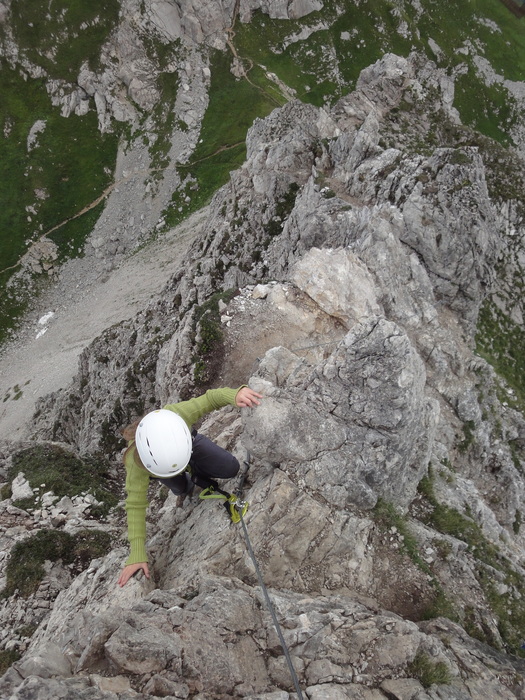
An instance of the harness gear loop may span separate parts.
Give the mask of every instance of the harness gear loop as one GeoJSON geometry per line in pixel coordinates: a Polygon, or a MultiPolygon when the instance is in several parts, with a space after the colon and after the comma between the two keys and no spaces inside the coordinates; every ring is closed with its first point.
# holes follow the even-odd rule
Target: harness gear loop
{"type": "Polygon", "coordinates": [[[204,500],[218,499],[223,500],[225,508],[232,522],[236,524],[240,521],[240,512],[243,516],[247,512],[249,505],[247,501],[243,501],[237,496],[221,489],[216,481],[211,479],[205,479],[201,477],[191,477],[198,486],[205,486],[199,494],[199,499],[204,500]]]}

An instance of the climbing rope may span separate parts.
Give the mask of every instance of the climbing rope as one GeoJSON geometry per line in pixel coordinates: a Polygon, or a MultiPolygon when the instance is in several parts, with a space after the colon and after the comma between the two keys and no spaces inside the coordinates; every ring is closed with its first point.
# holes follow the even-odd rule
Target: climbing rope
{"type": "Polygon", "coordinates": [[[285,640],[273,605],[270,598],[259,567],[248,533],[243,515],[239,510],[240,521],[242,525],[247,547],[249,553],[257,575],[258,581],[263,593],[267,607],[270,613],[289,668],[297,695],[299,700],[303,700],[303,697],[299,682],[291,657],[288,647],[285,640]]]}
{"type": "MultiPolygon", "coordinates": [[[[244,517],[248,509],[248,503],[235,494],[231,494],[219,488],[217,482],[210,479],[199,481],[194,479],[198,485],[206,486],[199,496],[201,500],[214,499],[222,499],[233,523],[241,522],[248,551],[257,575],[258,581],[271,617],[287,662],[297,695],[299,700],[304,700],[297,675],[273,605],[270,598],[257,560],[250,540],[244,517]]],[[[241,476],[237,492],[242,493],[243,488],[250,462],[250,452],[244,462],[245,468],[241,476]]]]}

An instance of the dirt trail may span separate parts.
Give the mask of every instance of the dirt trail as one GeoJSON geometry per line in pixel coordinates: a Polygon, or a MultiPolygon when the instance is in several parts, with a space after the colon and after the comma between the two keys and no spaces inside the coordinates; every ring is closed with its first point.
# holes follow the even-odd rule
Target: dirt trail
{"type": "Polygon", "coordinates": [[[0,358],[0,441],[24,439],[31,433],[29,423],[38,398],[68,385],[76,373],[79,355],[85,347],[105,329],[114,324],[135,315],[162,287],[183,262],[187,250],[198,233],[207,215],[207,209],[202,209],[176,228],[162,235],[158,239],[127,258],[119,267],[108,274],[103,274],[100,261],[85,258],[71,261],[62,268],[58,282],[38,300],[38,308],[33,311],[18,339],[3,348],[0,358]],[[46,322],[38,323],[50,312],[54,313],[46,322]]]}

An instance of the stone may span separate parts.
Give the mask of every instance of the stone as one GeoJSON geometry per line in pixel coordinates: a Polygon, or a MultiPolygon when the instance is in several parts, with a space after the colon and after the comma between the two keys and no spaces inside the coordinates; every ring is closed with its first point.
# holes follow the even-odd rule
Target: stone
{"type": "Polygon", "coordinates": [[[35,676],[42,678],[50,678],[54,676],[60,676],[67,677],[72,675],[71,666],[56,643],[52,642],[47,642],[45,648],[36,653],[32,653],[26,654],[22,660],[17,663],[17,672],[24,678],[35,676]]]}
{"type": "Polygon", "coordinates": [[[181,658],[182,646],[180,640],[174,635],[164,635],[160,637],[158,631],[153,627],[144,626],[138,629],[125,621],[115,632],[104,645],[105,653],[110,661],[121,671],[143,676],[148,673],[161,671],[169,668],[181,672],[181,658]]]}
{"type": "Polygon", "coordinates": [[[148,695],[152,695],[158,697],[165,697],[170,696],[184,699],[189,697],[190,692],[188,686],[184,683],[171,680],[156,673],[148,682],[144,687],[144,692],[148,695]]]}
{"type": "Polygon", "coordinates": [[[90,678],[92,685],[98,687],[101,691],[116,694],[125,693],[132,690],[131,684],[129,678],[125,676],[115,676],[109,678],[95,674],[91,674],[90,678]]]}
{"type": "Polygon", "coordinates": [[[252,292],[252,297],[255,299],[262,299],[266,298],[271,288],[269,285],[258,284],[254,288],[252,292]]]}
{"type": "Polygon", "coordinates": [[[380,313],[380,308],[377,302],[374,281],[370,273],[356,255],[349,250],[341,249],[318,249],[314,247],[295,264],[291,272],[291,277],[297,286],[309,295],[327,313],[341,321],[349,330],[357,320],[380,313]]]}
{"type": "Polygon", "coordinates": [[[421,684],[418,680],[409,678],[403,678],[399,679],[386,679],[381,685],[381,690],[383,690],[388,697],[389,695],[396,700],[412,700],[418,697],[422,697],[423,692],[423,688],[421,684]]]}
{"type": "Polygon", "coordinates": [[[30,498],[34,496],[33,490],[28,481],[25,477],[23,473],[19,473],[13,480],[11,484],[12,493],[11,498],[14,501],[30,498]]]}

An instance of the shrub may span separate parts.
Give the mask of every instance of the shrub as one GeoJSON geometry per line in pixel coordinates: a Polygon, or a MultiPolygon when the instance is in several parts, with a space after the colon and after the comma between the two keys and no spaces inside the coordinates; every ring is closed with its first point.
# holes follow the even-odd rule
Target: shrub
{"type": "Polygon", "coordinates": [[[422,651],[418,651],[412,662],[408,665],[407,670],[410,675],[418,679],[425,689],[435,684],[449,684],[451,681],[451,675],[447,665],[443,662],[433,662],[431,658],[422,651]]]}

